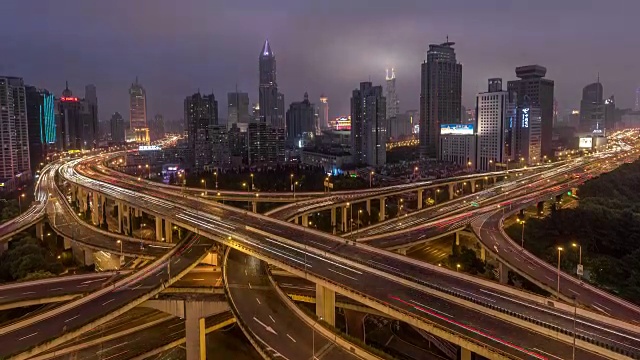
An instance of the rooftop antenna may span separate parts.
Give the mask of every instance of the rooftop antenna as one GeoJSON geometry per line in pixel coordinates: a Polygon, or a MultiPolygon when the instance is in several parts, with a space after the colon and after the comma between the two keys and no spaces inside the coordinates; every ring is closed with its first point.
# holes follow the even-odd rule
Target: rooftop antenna
{"type": "Polygon", "coordinates": [[[446,43],[449,43],[449,37],[447,33],[446,38],[446,43]]]}

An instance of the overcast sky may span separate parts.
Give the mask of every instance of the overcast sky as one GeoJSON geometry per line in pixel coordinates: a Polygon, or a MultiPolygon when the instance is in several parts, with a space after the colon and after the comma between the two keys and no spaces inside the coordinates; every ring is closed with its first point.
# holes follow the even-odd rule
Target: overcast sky
{"type": "Polygon", "coordinates": [[[438,0],[137,0],[1,0],[0,7],[0,75],[22,76],[27,83],[46,88],[59,95],[67,79],[75,95],[84,96],[84,85],[92,83],[97,86],[100,108],[100,120],[107,120],[115,110],[128,115],[128,88],[137,75],[147,91],[149,117],[161,112],[168,121],[183,118],[183,97],[198,91],[214,92],[219,101],[220,116],[226,118],[226,94],[237,86],[250,94],[251,102],[257,102],[258,58],[264,40],[268,38],[276,55],[278,84],[287,104],[302,100],[305,90],[315,103],[322,92],[329,97],[331,117],[348,113],[350,92],[361,82],[370,79],[376,84],[383,84],[385,67],[395,67],[401,111],[419,108],[420,68],[429,44],[443,42],[447,36],[455,42],[458,59],[463,65],[463,106],[473,106],[476,92],[485,91],[488,77],[502,77],[504,81],[514,79],[516,65],[539,64],[548,68],[547,77],[555,81],[555,92],[561,109],[577,108],[583,86],[596,80],[598,71],[607,96],[615,94],[618,107],[633,107],[636,88],[640,86],[639,0],[438,0]]]}

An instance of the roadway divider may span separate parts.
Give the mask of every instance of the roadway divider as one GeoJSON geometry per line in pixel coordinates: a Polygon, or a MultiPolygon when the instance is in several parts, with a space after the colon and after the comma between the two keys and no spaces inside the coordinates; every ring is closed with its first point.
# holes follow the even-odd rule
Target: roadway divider
{"type": "MultiPolygon", "coordinates": [[[[498,306],[484,303],[474,297],[458,293],[449,289],[409,276],[392,275],[388,274],[388,268],[382,271],[365,264],[345,259],[329,253],[312,248],[302,247],[298,244],[282,237],[274,236],[258,229],[247,227],[247,230],[278,240],[302,250],[314,253],[355,267],[435,296],[474,310],[540,333],[560,341],[571,344],[574,340],[572,331],[563,328],[556,325],[543,322],[527,315],[520,314],[498,306]]],[[[624,356],[629,359],[640,358],[640,352],[632,357],[633,354],[625,349],[608,344],[587,336],[576,334],[576,345],[593,352],[613,358],[620,359],[624,356]]],[[[356,292],[356,290],[346,288],[342,285],[328,287],[339,293],[351,297],[345,289],[356,292]]],[[[299,271],[292,271],[286,267],[282,268],[306,279],[310,273],[304,272],[301,276],[299,271]]],[[[428,331],[421,323],[420,328],[428,331]]],[[[364,304],[377,308],[369,303],[364,304]]],[[[352,297],[354,300],[361,301],[361,300],[352,297]]],[[[426,319],[420,318],[424,323],[426,319]]],[[[318,275],[311,275],[318,278],[318,275]]]]}
{"type": "Polygon", "coordinates": [[[361,347],[360,346],[349,341],[337,333],[326,328],[324,324],[318,324],[317,320],[313,319],[306,313],[299,308],[291,299],[278,285],[273,278],[269,269],[267,269],[267,275],[270,282],[283,302],[301,319],[309,326],[312,327],[312,331],[316,331],[322,334],[326,338],[333,342],[340,347],[362,359],[371,360],[383,360],[384,358],[378,356],[361,347]]]}
{"type": "MultiPolygon", "coordinates": [[[[88,323],[76,329],[71,330],[52,340],[46,341],[30,349],[12,357],[14,360],[30,359],[35,355],[41,353],[72,339],[126,312],[159,293],[185,275],[193,268],[207,255],[205,251],[200,258],[199,258],[181,272],[175,275],[167,281],[166,285],[161,284],[144,295],[132,300],[122,307],[114,311],[88,323]]],[[[132,278],[137,277],[137,272],[132,275],[121,280],[113,285],[95,292],[78,300],[54,309],[51,311],[37,315],[7,327],[0,328],[0,336],[16,329],[31,325],[37,322],[71,309],[101,296],[132,281],[132,278]]],[[[188,238],[180,243],[166,254],[156,260],[145,272],[157,267],[170,259],[183,244],[192,239],[188,238]]]]}

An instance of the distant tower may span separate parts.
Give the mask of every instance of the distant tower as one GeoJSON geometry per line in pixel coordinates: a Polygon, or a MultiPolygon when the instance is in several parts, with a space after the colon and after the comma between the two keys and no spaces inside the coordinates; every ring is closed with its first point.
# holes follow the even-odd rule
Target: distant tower
{"type": "Polygon", "coordinates": [[[280,112],[284,113],[284,104],[280,104],[282,108],[278,108],[279,96],[276,79],[276,58],[270,47],[268,40],[266,40],[259,57],[259,99],[260,121],[280,128],[284,128],[284,115],[280,116],[280,112]]]}
{"type": "Polygon", "coordinates": [[[147,121],[146,93],[144,88],[138,82],[138,78],[136,77],[135,82],[131,86],[129,90],[130,100],[130,129],[135,135],[136,141],[142,143],[149,143],[149,131],[147,121]]]}
{"type": "Polygon", "coordinates": [[[329,128],[329,116],[328,112],[329,110],[328,99],[323,93],[320,97],[319,116],[319,124],[321,129],[325,129],[329,128]]]}
{"type": "Polygon", "coordinates": [[[638,89],[637,87],[636,94],[635,111],[640,111],[640,86],[638,89]]]}
{"type": "Polygon", "coordinates": [[[391,72],[389,72],[389,69],[386,69],[386,97],[387,101],[386,106],[386,114],[387,118],[391,118],[397,116],[399,112],[399,102],[397,98],[396,89],[396,79],[395,72],[394,68],[391,68],[391,72]]]}

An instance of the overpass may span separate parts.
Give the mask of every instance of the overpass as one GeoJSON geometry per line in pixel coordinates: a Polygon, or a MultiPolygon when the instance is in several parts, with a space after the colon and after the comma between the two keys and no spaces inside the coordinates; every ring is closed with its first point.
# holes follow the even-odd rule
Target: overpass
{"type": "MultiPolygon", "coordinates": [[[[367,283],[385,284],[391,282],[385,289],[397,289],[399,295],[415,287],[426,293],[422,286],[434,285],[423,281],[425,268],[411,263],[405,259],[390,259],[388,254],[372,257],[386,262],[363,260],[372,258],[371,249],[363,246],[345,246],[344,240],[286,223],[278,222],[268,218],[219,205],[208,204],[196,199],[181,197],[174,198],[166,193],[160,193],[164,203],[154,204],[145,200],[142,194],[155,192],[133,184],[124,184],[118,179],[119,185],[127,188],[118,192],[103,183],[100,190],[109,192],[110,196],[123,198],[129,196],[126,201],[148,209],[154,207],[156,215],[161,209],[165,216],[175,219],[176,223],[186,228],[197,229],[204,235],[215,234],[227,244],[310,279],[328,289],[342,293],[368,305],[415,324],[443,336],[448,336],[468,349],[494,356],[515,356],[507,352],[515,352],[519,357],[524,353],[510,342],[497,344],[466,328],[452,338],[449,328],[453,324],[444,320],[447,326],[434,328],[434,323],[443,320],[432,314],[426,314],[406,300],[394,295],[394,305],[389,304],[387,295],[371,289],[362,289],[362,281],[353,282],[349,279],[366,273],[365,277],[371,278],[367,283]],[[337,274],[325,265],[329,260],[345,268],[337,274]],[[356,269],[349,268],[355,264],[345,263],[349,259],[357,259],[361,262],[356,269]],[[317,266],[313,267],[309,251],[322,253],[312,260],[317,266]],[[301,243],[287,243],[288,238],[301,239],[301,243]],[[269,232],[258,237],[257,227],[269,232]],[[329,252],[335,252],[340,255],[333,258],[329,252]],[[491,342],[491,346],[485,346],[482,342],[491,342]],[[220,215],[227,221],[222,224],[220,215]],[[301,255],[305,254],[306,259],[302,260],[301,255]],[[355,270],[355,276],[348,275],[355,270]],[[395,268],[394,263],[403,269],[395,268]],[[137,196],[128,195],[129,191],[137,196]],[[199,209],[194,211],[185,208],[199,209]],[[478,335],[482,340],[478,342],[478,335]]],[[[96,191],[100,188],[93,181],[73,174],[73,182],[96,191]]],[[[522,337],[512,336],[518,332],[517,327],[504,332],[518,343],[522,337]]],[[[556,341],[552,346],[558,345],[559,349],[546,349],[554,353],[562,352],[563,341],[556,341]]],[[[464,314],[471,306],[465,302],[455,314],[464,314]]],[[[442,302],[446,296],[438,292],[433,299],[434,303],[442,302]]],[[[508,321],[501,321],[498,329],[510,326],[508,321]]],[[[560,340],[564,333],[560,333],[555,337],[560,340]]],[[[580,334],[577,343],[585,348],[586,344],[580,344],[580,334]]],[[[465,319],[477,317],[469,314],[465,319]]],[[[332,296],[325,291],[328,300],[332,296]]],[[[453,305],[455,299],[447,299],[453,305]]],[[[438,274],[442,269],[432,271],[438,274]]],[[[407,298],[414,296],[406,293],[407,298]]]]}

